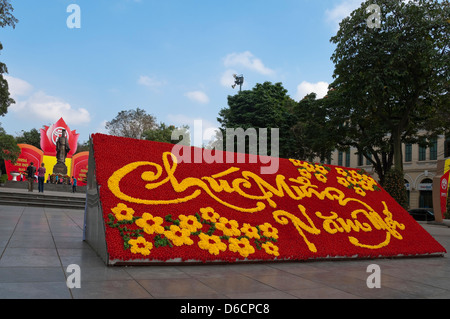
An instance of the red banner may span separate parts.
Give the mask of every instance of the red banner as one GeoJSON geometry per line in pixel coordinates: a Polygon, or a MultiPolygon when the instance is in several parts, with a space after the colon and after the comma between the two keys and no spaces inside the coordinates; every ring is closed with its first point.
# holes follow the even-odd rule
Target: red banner
{"type": "Polygon", "coordinates": [[[168,144],[93,134],[93,145],[96,170],[95,175],[99,185],[109,262],[200,261],[253,261],[302,260],[341,257],[354,258],[367,258],[442,254],[447,251],[415,221],[399,204],[382,189],[372,177],[354,169],[285,159],[245,157],[245,161],[233,162],[234,154],[225,152],[214,152],[197,148],[178,148],[168,144]],[[271,161],[278,163],[278,170],[272,174],[262,174],[262,170],[271,161]],[[192,159],[180,154],[193,154],[192,159]]]}
{"type": "MultiPolygon", "coordinates": [[[[31,145],[23,144],[18,144],[21,150],[21,153],[16,163],[14,165],[9,161],[5,161],[6,170],[8,174],[8,180],[13,180],[13,176],[10,174],[15,172],[18,173],[25,174],[24,177],[25,179],[27,175],[24,173],[31,162],[37,169],[42,162],[43,156],[43,152],[37,148],[31,145]]],[[[20,177],[17,177],[17,180],[20,180],[20,177]]]]}
{"type": "Polygon", "coordinates": [[[447,201],[448,191],[450,176],[450,171],[448,171],[441,177],[440,184],[440,193],[441,207],[442,217],[445,218],[445,214],[447,210],[447,201]]]}
{"type": "Polygon", "coordinates": [[[77,180],[77,185],[80,186],[85,186],[86,184],[87,178],[88,166],[89,152],[82,152],[73,156],[72,161],[72,166],[71,173],[77,180]]]}

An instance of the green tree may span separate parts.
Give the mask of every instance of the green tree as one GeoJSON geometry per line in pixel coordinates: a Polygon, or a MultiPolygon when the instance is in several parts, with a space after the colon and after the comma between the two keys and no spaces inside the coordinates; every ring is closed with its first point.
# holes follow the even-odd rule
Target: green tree
{"type": "MultiPolygon", "coordinates": [[[[252,90],[245,90],[233,96],[228,96],[228,108],[224,108],[220,110],[217,120],[221,124],[220,131],[223,138],[223,149],[229,151],[234,151],[226,148],[226,143],[227,129],[236,129],[241,128],[245,131],[252,129],[262,129],[267,128],[267,143],[279,143],[279,157],[291,157],[293,154],[293,147],[294,145],[290,129],[296,122],[292,113],[295,106],[296,102],[287,95],[287,90],[279,83],[273,84],[269,82],[256,85],[252,90]],[[271,136],[271,129],[279,129],[279,141],[272,141],[271,136]]],[[[249,153],[249,144],[247,139],[245,144],[245,152],[249,153]]],[[[235,141],[235,151],[239,150],[238,146],[239,141],[235,141]]],[[[268,146],[266,151],[270,152],[270,147],[268,146]]]]}
{"type": "Polygon", "coordinates": [[[330,41],[336,45],[336,49],[331,58],[335,65],[333,88],[337,91],[340,99],[338,105],[343,108],[336,112],[341,114],[341,125],[350,133],[345,142],[357,144],[359,152],[368,153],[385,154],[378,159],[384,164],[383,171],[387,172],[392,164],[399,170],[403,171],[402,142],[418,142],[420,129],[427,129],[431,136],[448,130],[448,121],[450,117],[448,105],[448,91],[450,58],[449,53],[450,24],[448,20],[450,13],[449,1],[423,0],[406,2],[399,0],[381,0],[377,2],[381,10],[381,27],[370,28],[367,22],[370,14],[365,10],[374,1],[367,1],[341,22],[339,31],[330,41]],[[359,134],[359,138],[353,138],[359,134]]]}
{"type": "MultiPolygon", "coordinates": [[[[9,90],[8,83],[3,75],[8,73],[7,67],[4,63],[0,62],[0,115],[3,116],[7,113],[9,106],[15,102],[10,96],[9,90]]],[[[19,21],[11,14],[14,10],[9,0],[0,0],[0,27],[10,26],[15,28],[15,24],[19,21]]],[[[3,48],[3,46],[0,42],[0,52],[3,48]]]]}
{"type": "Polygon", "coordinates": [[[0,156],[0,176],[2,173],[3,168],[4,170],[4,161],[6,160],[10,161],[14,164],[16,162],[20,155],[21,151],[16,142],[15,138],[11,135],[7,134],[4,129],[0,126],[0,145],[1,149],[0,156]]]}
{"type": "Polygon", "coordinates": [[[383,187],[404,209],[408,209],[408,203],[407,192],[405,186],[404,177],[402,172],[396,169],[392,169],[386,174],[385,181],[383,187]]]}
{"type": "Polygon", "coordinates": [[[302,160],[307,160],[312,161],[317,158],[323,161],[330,158],[332,152],[336,147],[337,141],[334,128],[329,128],[329,111],[326,99],[316,99],[316,93],[311,93],[304,97],[296,106],[294,110],[294,118],[298,120],[291,128],[291,132],[294,144],[292,157],[302,160]]]}
{"type": "Polygon", "coordinates": [[[352,147],[356,149],[358,154],[362,155],[365,159],[371,163],[379,178],[380,184],[383,185],[386,173],[390,170],[393,164],[393,156],[392,137],[386,129],[383,121],[372,114],[367,112],[363,109],[354,107],[351,103],[345,102],[345,98],[340,90],[331,89],[325,98],[319,101],[320,106],[326,115],[322,123],[324,129],[316,132],[318,138],[325,143],[328,141],[328,146],[333,145],[336,150],[345,151],[352,147]]]}
{"type": "Polygon", "coordinates": [[[40,143],[41,135],[39,131],[34,128],[29,131],[25,131],[23,130],[21,131],[21,135],[16,137],[16,143],[21,144],[26,144],[34,146],[38,148],[40,148],[40,143]]]}
{"type": "Polygon", "coordinates": [[[77,149],[75,154],[77,154],[83,152],[89,152],[90,148],[90,142],[88,139],[87,141],[80,143],[79,141],[77,144],[77,149]]]}
{"type": "Polygon", "coordinates": [[[134,109],[136,110],[128,110],[119,112],[117,116],[112,120],[106,123],[105,127],[110,135],[119,136],[132,138],[139,139],[143,139],[144,132],[158,128],[157,127],[156,120],[154,116],[146,113],[146,111],[139,108],[134,109]]]}
{"type": "Polygon", "coordinates": [[[160,123],[155,129],[148,130],[143,133],[143,139],[148,140],[167,143],[176,144],[180,143],[183,145],[190,146],[190,140],[189,127],[185,125],[180,128],[178,128],[173,125],[168,126],[164,123],[160,123]],[[176,134],[177,135],[175,139],[172,139],[172,135],[174,138],[176,134]]]}

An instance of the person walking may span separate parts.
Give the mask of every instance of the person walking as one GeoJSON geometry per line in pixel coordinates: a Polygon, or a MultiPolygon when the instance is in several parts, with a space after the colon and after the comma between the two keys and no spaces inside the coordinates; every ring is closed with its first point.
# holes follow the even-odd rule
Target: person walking
{"type": "Polygon", "coordinates": [[[42,163],[38,170],[38,191],[43,193],[44,191],[44,183],[46,170],[45,165],[46,164],[42,163]]]}
{"type": "Polygon", "coordinates": [[[76,191],[77,182],[76,177],[75,179],[73,175],[72,177],[72,192],[75,193],[76,191]]]}
{"type": "Polygon", "coordinates": [[[34,164],[32,161],[29,166],[27,168],[27,172],[28,190],[29,192],[33,192],[33,188],[35,180],[36,167],[33,166],[34,164]]]}

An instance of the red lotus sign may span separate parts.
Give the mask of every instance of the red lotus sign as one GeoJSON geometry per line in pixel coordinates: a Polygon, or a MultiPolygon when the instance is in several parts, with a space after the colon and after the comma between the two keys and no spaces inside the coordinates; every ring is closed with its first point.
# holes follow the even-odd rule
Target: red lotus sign
{"type": "Polygon", "coordinates": [[[67,156],[71,158],[75,153],[77,149],[77,145],[79,134],[76,133],[76,130],[70,130],[70,129],[61,117],[56,123],[51,126],[44,126],[44,129],[40,129],[41,135],[41,140],[40,142],[41,148],[45,155],[52,156],[56,156],[56,142],[59,136],[61,136],[62,130],[66,130],[66,136],[68,139],[70,147],[70,151],[67,156]]]}

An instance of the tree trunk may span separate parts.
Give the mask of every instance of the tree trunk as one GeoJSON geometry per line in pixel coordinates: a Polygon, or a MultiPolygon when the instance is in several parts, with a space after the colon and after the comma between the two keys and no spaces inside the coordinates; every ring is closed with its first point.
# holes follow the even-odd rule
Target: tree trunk
{"type": "Polygon", "coordinates": [[[403,161],[402,146],[401,135],[400,126],[399,126],[395,128],[394,129],[392,133],[393,153],[393,156],[394,168],[400,171],[401,172],[403,172],[403,161]]]}

